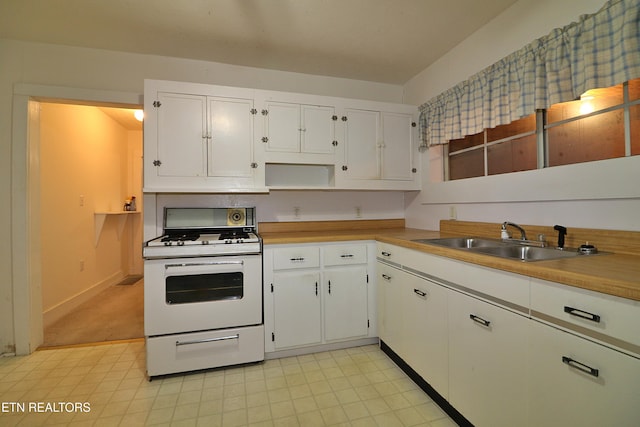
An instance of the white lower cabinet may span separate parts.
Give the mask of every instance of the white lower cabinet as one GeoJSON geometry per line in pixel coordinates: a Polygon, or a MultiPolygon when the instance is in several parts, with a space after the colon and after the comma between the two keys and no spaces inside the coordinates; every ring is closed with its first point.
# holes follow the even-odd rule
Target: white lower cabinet
{"type": "Polygon", "coordinates": [[[591,427],[640,425],[640,357],[637,321],[640,317],[640,303],[567,286],[485,268],[387,244],[379,243],[378,250],[379,337],[386,344],[472,424],[478,427],[513,426],[548,427],[574,425],[591,427]]]}
{"type": "Polygon", "coordinates": [[[273,300],[274,327],[271,338],[276,349],[280,349],[300,345],[319,344],[322,340],[321,317],[321,308],[319,288],[320,284],[320,275],[318,271],[302,272],[294,272],[274,273],[272,296],[273,300]]]}
{"type": "Polygon", "coordinates": [[[529,325],[530,341],[529,349],[530,359],[528,368],[529,376],[530,426],[543,426],[548,427],[574,425],[584,427],[595,427],[606,426],[627,427],[638,426],[640,422],[640,360],[604,346],[547,325],[532,320],[529,325]]]}
{"type": "Polygon", "coordinates": [[[326,341],[342,340],[351,338],[366,337],[368,333],[368,307],[366,303],[368,291],[367,286],[367,269],[365,265],[355,267],[342,267],[329,270],[324,272],[324,306],[326,315],[324,319],[324,333],[326,341]]]}
{"type": "Polygon", "coordinates": [[[403,280],[407,274],[397,269],[382,263],[378,263],[378,330],[380,339],[383,341],[401,357],[406,356],[406,347],[409,340],[407,336],[408,332],[405,327],[404,317],[407,311],[403,309],[402,287],[403,280]]]}
{"type": "Polygon", "coordinates": [[[265,348],[267,353],[298,348],[353,341],[375,337],[377,332],[370,324],[375,321],[375,292],[370,292],[370,286],[374,286],[375,276],[370,270],[373,265],[374,243],[350,242],[335,244],[266,245],[264,251],[264,278],[265,348]]]}
{"type": "Polygon", "coordinates": [[[448,309],[447,304],[447,290],[443,287],[428,280],[405,272],[400,272],[396,275],[401,281],[400,295],[401,293],[400,309],[404,311],[402,318],[403,323],[404,355],[403,359],[424,379],[444,397],[448,397],[449,381],[449,351],[448,347],[449,333],[447,318],[448,309]]]}
{"type": "Polygon", "coordinates": [[[450,291],[448,300],[449,314],[449,403],[453,406],[477,427],[487,426],[498,427],[522,426],[527,424],[527,392],[526,388],[527,340],[527,318],[456,291],[450,291]]]}

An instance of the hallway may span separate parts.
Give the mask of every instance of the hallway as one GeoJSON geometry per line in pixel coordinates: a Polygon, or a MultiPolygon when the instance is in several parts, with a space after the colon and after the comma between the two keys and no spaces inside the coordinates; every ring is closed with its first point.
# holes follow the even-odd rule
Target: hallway
{"type": "Polygon", "coordinates": [[[142,278],[130,285],[112,285],[51,325],[44,330],[44,341],[42,347],[51,347],[138,338],[144,337],[143,323],[144,319],[144,309],[143,296],[144,281],[142,278]]]}

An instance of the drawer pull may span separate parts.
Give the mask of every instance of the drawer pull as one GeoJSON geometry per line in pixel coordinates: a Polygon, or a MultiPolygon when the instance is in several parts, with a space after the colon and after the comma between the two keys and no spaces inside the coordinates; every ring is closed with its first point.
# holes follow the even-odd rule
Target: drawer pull
{"type": "Polygon", "coordinates": [[[427,293],[419,289],[414,289],[414,293],[423,298],[426,298],[427,294],[427,293]]]}
{"type": "Polygon", "coordinates": [[[595,314],[584,311],[574,308],[568,306],[564,306],[564,312],[569,314],[573,316],[580,317],[580,318],[595,322],[596,323],[600,323],[600,316],[595,314]]]}
{"type": "Polygon", "coordinates": [[[486,327],[489,327],[491,322],[487,320],[473,314],[471,314],[469,315],[470,319],[479,324],[486,327]]]}
{"type": "Polygon", "coordinates": [[[305,258],[303,257],[293,257],[295,258],[290,258],[290,261],[295,262],[304,262],[305,258]]]}
{"type": "Polygon", "coordinates": [[[382,278],[388,281],[392,280],[391,279],[391,276],[384,274],[382,274],[382,278]]]}
{"type": "Polygon", "coordinates": [[[355,256],[352,254],[344,254],[339,256],[341,256],[341,258],[352,258],[355,256]]]}
{"type": "Polygon", "coordinates": [[[562,356],[562,362],[568,365],[573,368],[577,369],[582,372],[586,373],[594,377],[599,377],[599,370],[586,365],[566,356],[562,356]]]}
{"type": "Polygon", "coordinates": [[[176,341],[175,345],[177,346],[175,347],[181,346],[188,345],[205,343],[210,342],[222,341],[235,339],[239,339],[239,334],[235,334],[235,335],[226,336],[222,337],[212,338],[198,340],[188,341],[176,341]]]}
{"type": "Polygon", "coordinates": [[[391,255],[391,253],[383,251],[382,250],[381,255],[382,255],[386,257],[390,257],[391,255]]]}

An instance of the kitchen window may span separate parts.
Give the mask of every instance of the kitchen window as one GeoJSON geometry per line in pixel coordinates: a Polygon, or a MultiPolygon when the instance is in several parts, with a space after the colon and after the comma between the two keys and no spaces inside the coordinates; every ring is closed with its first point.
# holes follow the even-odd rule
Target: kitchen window
{"type": "Polygon", "coordinates": [[[499,174],[630,156],[640,155],[640,78],[616,86],[587,91],[578,100],[554,104],[549,108],[502,126],[484,130],[479,133],[448,141],[445,162],[445,179],[452,180],[499,174]]]}

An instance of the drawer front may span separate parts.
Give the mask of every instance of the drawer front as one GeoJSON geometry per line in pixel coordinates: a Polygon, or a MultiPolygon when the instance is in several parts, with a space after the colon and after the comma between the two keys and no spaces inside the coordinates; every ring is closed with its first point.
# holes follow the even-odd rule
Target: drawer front
{"type": "Polygon", "coordinates": [[[273,269],[276,270],[310,268],[316,268],[320,266],[319,248],[316,246],[302,246],[298,247],[277,248],[273,250],[273,269]]]}
{"type": "Polygon", "coordinates": [[[325,266],[334,266],[356,264],[363,264],[367,263],[367,245],[352,244],[348,245],[339,245],[323,246],[323,262],[325,266]]]}
{"type": "Polygon", "coordinates": [[[592,337],[640,354],[640,302],[617,297],[537,279],[533,279],[531,286],[531,308],[533,316],[541,319],[592,337]]]}
{"type": "Polygon", "coordinates": [[[250,327],[229,329],[155,337],[146,338],[147,363],[147,373],[150,377],[154,376],[240,364],[264,360],[264,325],[250,327]]]}

